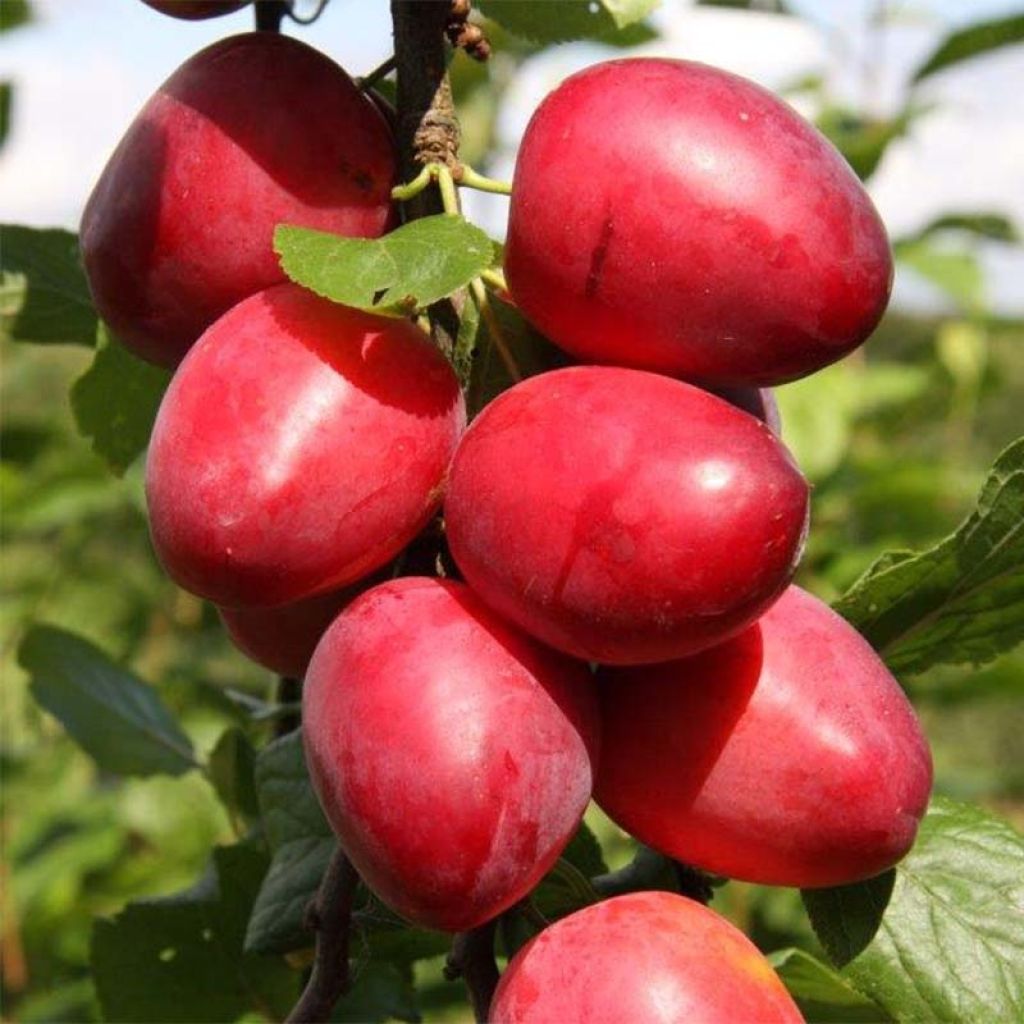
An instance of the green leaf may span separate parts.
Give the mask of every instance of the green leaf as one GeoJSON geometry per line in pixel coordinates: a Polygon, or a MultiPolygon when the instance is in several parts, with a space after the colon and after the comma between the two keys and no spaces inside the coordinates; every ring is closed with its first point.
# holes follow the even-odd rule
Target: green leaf
{"type": "Polygon", "coordinates": [[[177,1024],[233,1021],[246,1012],[260,1013],[261,1019],[283,1019],[297,996],[297,976],[279,959],[245,954],[242,942],[253,899],[266,868],[266,853],[250,844],[215,849],[210,871],[195,888],[168,898],[131,903],[112,920],[98,920],[94,926],[91,948],[92,969],[105,1020],[113,1022],[163,1022],[177,1024]]]}
{"type": "Polygon", "coordinates": [[[888,119],[869,119],[850,109],[830,106],[823,109],[816,122],[817,126],[839,150],[861,180],[869,178],[877,168],[889,145],[897,139],[906,135],[911,125],[928,108],[909,106],[895,117],[888,119]]]}
{"type": "Polygon", "coordinates": [[[609,872],[599,841],[592,830],[585,822],[582,822],[562,854],[562,858],[569,861],[576,867],[588,878],[609,872]]]}
{"type": "Polygon", "coordinates": [[[930,238],[897,242],[893,247],[896,259],[942,290],[964,309],[975,310],[982,304],[984,296],[984,274],[976,255],[968,249],[951,247],[937,244],[930,238]]]}
{"type": "Polygon", "coordinates": [[[1011,444],[997,459],[982,490],[976,509],[953,535],[927,551],[911,556],[903,552],[882,556],[834,607],[868,639],[896,674],[910,675],[939,664],[984,663],[1024,641],[1024,456],[1024,437],[1011,444]]]}
{"type": "Polygon", "coordinates": [[[783,427],[783,438],[796,457],[803,472],[814,482],[822,481],[842,465],[847,454],[858,418],[889,405],[901,405],[921,394],[929,385],[929,373],[920,367],[896,363],[859,364],[848,360],[836,363],[814,374],[776,389],[775,394],[783,427]]]}
{"type": "Polygon", "coordinates": [[[114,663],[96,646],[73,634],[53,626],[33,626],[22,641],[18,651],[19,664],[31,674],[31,690],[37,702],[57,718],[78,743],[94,758],[102,770],[123,775],[182,774],[197,766],[189,740],[153,689],[114,663]]]}
{"type": "Polygon", "coordinates": [[[11,113],[13,98],[13,84],[8,81],[0,81],[0,150],[4,145],[9,134],[11,113]]]}
{"type": "Polygon", "coordinates": [[[412,970],[407,966],[401,967],[393,963],[371,962],[356,968],[351,989],[340,1001],[330,1019],[338,1024],[382,1024],[389,1021],[417,1022],[421,1020],[414,989],[412,970]]]}
{"type": "Polygon", "coordinates": [[[1001,1024],[1024,1017],[1024,839],[1006,823],[976,808],[939,797],[933,800],[911,853],[893,870],[869,882],[832,889],[804,891],[804,900],[814,927],[830,958],[850,983],[884,1009],[895,1021],[939,1021],[1001,1024]]]}
{"type": "Polygon", "coordinates": [[[33,20],[33,15],[27,0],[4,0],[0,5],[0,33],[6,32],[29,23],[33,20]]]}
{"type": "Polygon", "coordinates": [[[956,63],[973,58],[987,52],[1021,42],[1024,38],[1024,15],[1017,14],[1007,17],[973,25],[950,34],[917,70],[912,79],[917,82],[956,63]]]}
{"type": "Polygon", "coordinates": [[[556,43],[582,39],[613,41],[621,45],[632,45],[647,41],[654,35],[639,23],[659,5],[659,0],[527,0],[479,0],[476,6],[484,14],[514,34],[535,42],[556,43]]]}
{"type": "Polygon", "coordinates": [[[335,302],[383,315],[405,316],[457,291],[491,264],[494,245],[485,233],[458,215],[442,214],[415,220],[377,239],[346,238],[306,228],[282,225],[275,230],[274,246],[286,274],[294,281],[335,302]]]}
{"type": "Polygon", "coordinates": [[[244,731],[237,726],[231,726],[223,732],[209,757],[208,770],[211,783],[228,810],[254,819],[259,813],[254,775],[255,763],[255,752],[244,731]]]}
{"type": "Polygon", "coordinates": [[[412,927],[378,902],[376,898],[365,889],[366,899],[353,915],[352,955],[357,958],[364,954],[372,961],[386,961],[398,964],[410,964],[418,960],[436,957],[449,951],[452,937],[446,933],[412,927]]]}
{"type": "Polygon", "coordinates": [[[591,878],[607,873],[608,869],[597,838],[586,823],[581,823],[553,869],[546,875],[533,894],[534,903],[544,917],[551,919],[563,916],[596,900],[598,894],[590,884],[591,878]]]}
{"type": "Polygon", "coordinates": [[[929,238],[934,235],[949,232],[960,232],[988,239],[1010,243],[1020,242],[1020,235],[1014,223],[1002,214],[992,212],[972,213],[953,212],[935,218],[914,234],[898,240],[894,244],[899,246],[929,238]]]}
{"type": "Polygon", "coordinates": [[[856,990],[844,977],[803,950],[792,948],[771,954],[768,958],[793,997],[806,1020],[818,1024],[878,1024],[892,1019],[876,1004],[856,990]]]}
{"type": "MultiPolygon", "coordinates": [[[[490,307],[494,315],[494,324],[516,364],[520,376],[526,377],[568,364],[568,357],[527,322],[517,308],[490,295],[490,307]]],[[[510,370],[500,353],[494,332],[485,321],[475,325],[475,356],[473,360],[467,399],[468,406],[473,413],[477,412],[495,397],[514,383],[510,370]]]]}
{"type": "Polygon", "coordinates": [[[119,477],[146,448],[163,395],[171,378],[171,372],[138,359],[109,335],[104,326],[100,325],[97,349],[91,366],[71,387],[71,403],[79,432],[92,440],[92,450],[103,459],[119,477]]]}
{"type": "Polygon", "coordinates": [[[306,907],[315,893],[335,847],[336,839],[324,816],[307,773],[300,730],[275,741],[260,751],[256,759],[255,778],[258,803],[266,837],[272,853],[272,862],[256,899],[246,936],[246,950],[252,952],[285,952],[311,945],[311,937],[304,923],[306,907]]]}
{"type": "Polygon", "coordinates": [[[79,257],[77,236],[62,229],[40,229],[5,224],[0,226],[0,335],[22,342],[79,344],[91,347],[95,342],[98,322],[79,257]]]}
{"type": "MultiPolygon", "coordinates": [[[[255,901],[246,934],[245,951],[255,953],[284,953],[311,947],[313,938],[305,925],[306,908],[316,892],[336,846],[336,839],[324,816],[307,773],[300,730],[270,743],[257,755],[255,775],[258,801],[265,835],[272,852],[272,862],[255,901]]],[[[362,888],[353,916],[352,956],[357,959],[362,957],[402,964],[444,953],[450,944],[450,936],[411,927],[362,888]]]]}

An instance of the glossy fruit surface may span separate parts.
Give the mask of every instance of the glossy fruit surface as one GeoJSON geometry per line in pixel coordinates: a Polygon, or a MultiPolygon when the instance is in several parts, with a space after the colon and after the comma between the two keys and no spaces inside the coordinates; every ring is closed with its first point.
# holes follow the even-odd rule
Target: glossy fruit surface
{"type": "Polygon", "coordinates": [[[927,804],[932,777],[930,752],[916,717],[901,688],[865,640],[825,604],[794,586],[754,626],[729,642],[688,660],[637,669],[602,670],[601,692],[605,742],[595,798],[613,819],[643,842],[671,856],[717,874],[767,884],[809,887],[839,885],[876,875],[900,859],[910,847],[927,804]]]}
{"type": "Polygon", "coordinates": [[[788,583],[799,555],[807,516],[808,487],[785,449],[764,425],[701,389],[655,374],[613,367],[573,367],[533,376],[502,394],[479,415],[465,435],[453,461],[445,512],[450,549],[467,582],[498,612],[544,642],[583,659],[620,664],[662,661],[707,647],[742,629],[767,607],[788,583]]]}
{"type": "Polygon", "coordinates": [[[207,331],[174,376],[160,408],[149,449],[146,485],[152,538],[163,567],[181,586],[224,607],[268,607],[289,603],[351,583],[387,562],[417,533],[438,506],[451,454],[464,424],[464,405],[454,372],[426,336],[409,321],[371,316],[330,302],[290,283],[266,290],[239,304],[207,331]]]}
{"type": "Polygon", "coordinates": [[[502,977],[493,1000],[489,1019],[495,1024],[602,1024],[741,1024],[802,1024],[803,1017],[766,959],[738,929],[706,906],[669,892],[637,892],[589,906],[549,926],[517,954],[502,977]]]}
{"type": "Polygon", "coordinates": [[[514,175],[505,266],[510,289],[522,312],[555,342],[583,360],[659,370],[713,386],[774,384],[801,377],[844,356],[870,334],[887,304],[893,263],[885,231],[864,188],[831,144],[781,100],[747,80],[702,64],[664,59],[624,59],[596,65],[570,77],[539,106],[524,136],[514,175]]]}
{"type": "Polygon", "coordinates": [[[237,302],[285,278],[272,247],[273,230],[278,223],[298,224],[350,236],[377,236],[388,227],[395,162],[391,133],[378,109],[331,60],[303,43],[283,35],[261,32],[227,38],[191,57],[161,86],[132,123],[104,170],[85,208],[80,238],[89,285],[100,314],[122,342],[143,358],[173,368],[206,327],[237,302]]]}
{"type": "Polygon", "coordinates": [[[147,5],[164,14],[187,20],[201,20],[231,13],[248,5],[251,0],[143,0],[147,5]]]}
{"type": "Polygon", "coordinates": [[[307,762],[325,812],[362,879],[389,905],[416,924],[459,931],[481,924],[527,894],[557,858],[578,825],[592,791],[592,757],[597,751],[597,716],[593,682],[586,667],[545,648],[501,622],[460,583],[413,577],[382,584],[355,600],[332,625],[317,648],[306,677],[303,712],[307,762]]]}

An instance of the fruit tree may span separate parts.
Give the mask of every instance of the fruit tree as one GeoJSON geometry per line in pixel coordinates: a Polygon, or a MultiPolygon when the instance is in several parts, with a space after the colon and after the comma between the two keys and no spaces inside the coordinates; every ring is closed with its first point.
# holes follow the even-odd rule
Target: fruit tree
{"type": "MultiPolygon", "coordinates": [[[[782,96],[730,71],[659,50],[652,0],[391,0],[393,55],[377,68],[344,69],[301,34],[325,4],[144,0],[155,33],[164,15],[208,27],[225,14],[234,30],[190,55],[143,105],[84,199],[79,234],[4,226],[5,331],[17,342],[82,342],[96,349],[71,395],[76,423],[117,476],[96,485],[59,535],[61,502],[41,503],[52,529],[32,534],[17,467],[32,465],[32,437],[12,429],[15,537],[37,536],[33,564],[74,549],[73,581],[87,580],[98,557],[122,604],[86,596],[91,615],[122,607],[116,628],[139,643],[115,653],[49,607],[53,583],[14,622],[18,662],[35,700],[93,759],[75,806],[25,832],[3,952],[18,1019],[375,1021],[466,1018],[518,1023],[1019,1020],[1024,1016],[1024,839],[991,805],[1021,818],[1020,788],[992,794],[955,773],[936,708],[983,684],[1020,699],[1024,629],[1024,440],[997,426],[990,450],[971,434],[986,393],[1024,383],[1001,359],[1001,327],[977,303],[936,330],[951,412],[930,435],[929,470],[985,449],[986,472],[961,473],[958,496],[888,497],[916,437],[897,412],[930,405],[933,381],[887,314],[896,268],[915,267],[948,284],[950,263],[935,272],[933,236],[1016,240],[1000,213],[948,214],[912,237],[891,238],[865,185],[887,145],[912,125],[853,116],[820,97],[816,125],[782,96]],[[94,914],[77,995],[47,1004],[26,998],[36,922],[59,910],[62,888],[20,928],[16,901],[32,902],[24,866],[87,815],[130,804],[130,782],[163,777],[137,806],[163,823],[168,843],[213,813],[206,873],[164,856],[140,825],[91,846],[81,891],[94,914]],[[609,47],[551,86],[522,134],[510,183],[484,173],[497,99],[525,58],[575,38],[609,47]],[[473,193],[508,197],[504,243],[467,214],[473,193]],[[126,906],[109,905],[104,855],[134,881],[126,906]],[[877,517],[862,463],[896,450],[873,479],[877,517]],[[944,523],[915,526],[921,504],[944,523]]],[[[916,81],[1022,38],[1020,17],[954,33],[916,73],[916,81]]],[[[40,760],[14,752],[9,766],[31,780],[40,760]]],[[[60,799],[62,776],[32,790],[42,803],[60,799]]]]}

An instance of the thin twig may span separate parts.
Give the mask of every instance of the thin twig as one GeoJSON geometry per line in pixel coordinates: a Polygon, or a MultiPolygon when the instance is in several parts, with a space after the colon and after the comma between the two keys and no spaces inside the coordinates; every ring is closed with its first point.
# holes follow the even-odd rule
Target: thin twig
{"type": "Polygon", "coordinates": [[[503,330],[480,278],[476,278],[470,284],[470,290],[488,329],[491,339],[501,358],[509,375],[514,382],[522,381],[523,375],[513,355],[503,330]]]}
{"type": "Polygon", "coordinates": [[[315,898],[308,911],[310,926],[317,931],[316,953],[311,974],[305,989],[284,1024],[321,1024],[329,1019],[336,1003],[349,987],[349,957],[350,927],[354,897],[359,877],[339,845],[326,871],[315,898]]]}
{"type": "Polygon", "coordinates": [[[493,919],[472,931],[456,934],[444,969],[445,977],[451,980],[462,977],[465,983],[473,1009],[476,1022],[486,1024],[493,995],[499,979],[499,974],[494,955],[494,942],[498,919],[493,919]]]}
{"type": "Polygon", "coordinates": [[[376,83],[385,78],[395,70],[397,66],[397,58],[393,55],[365,75],[357,80],[358,87],[363,91],[366,91],[373,87],[376,83]]]}

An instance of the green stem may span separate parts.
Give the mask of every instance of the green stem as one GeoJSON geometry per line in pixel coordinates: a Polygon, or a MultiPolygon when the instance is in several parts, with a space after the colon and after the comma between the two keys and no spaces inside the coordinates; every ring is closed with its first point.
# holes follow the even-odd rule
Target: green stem
{"type": "Polygon", "coordinates": [[[474,300],[485,323],[493,343],[499,354],[513,382],[518,382],[523,379],[523,375],[515,360],[502,328],[495,313],[481,278],[477,277],[471,281],[469,287],[474,300]]]}
{"type": "Polygon", "coordinates": [[[444,165],[438,164],[435,171],[444,211],[449,214],[460,215],[459,201],[454,179],[450,168],[444,165]]]}
{"type": "Polygon", "coordinates": [[[479,173],[468,165],[462,164],[457,175],[458,185],[485,192],[504,195],[511,195],[512,189],[511,183],[487,177],[479,173]]]}
{"type": "Polygon", "coordinates": [[[429,164],[424,166],[417,176],[410,182],[393,188],[391,194],[392,199],[403,202],[411,200],[424,191],[431,182],[435,180],[438,164],[429,164]]]}
{"type": "Polygon", "coordinates": [[[482,271],[480,276],[484,283],[488,285],[496,291],[507,292],[508,288],[504,273],[499,268],[489,268],[482,271]]]}

